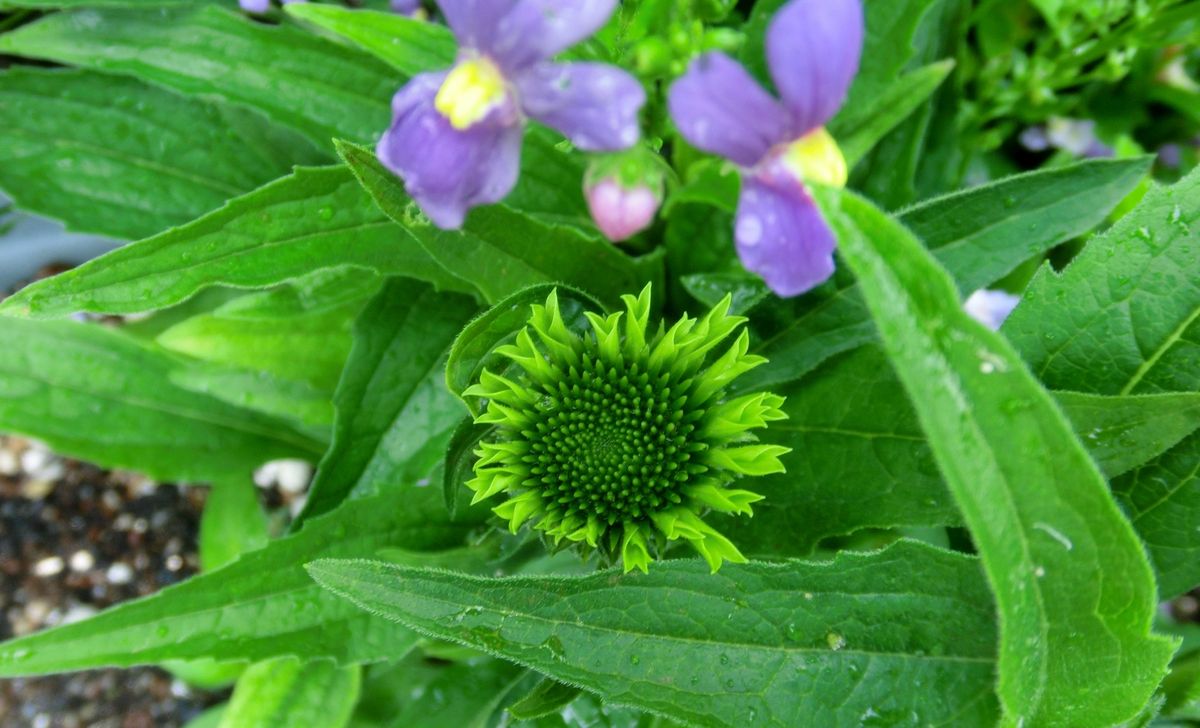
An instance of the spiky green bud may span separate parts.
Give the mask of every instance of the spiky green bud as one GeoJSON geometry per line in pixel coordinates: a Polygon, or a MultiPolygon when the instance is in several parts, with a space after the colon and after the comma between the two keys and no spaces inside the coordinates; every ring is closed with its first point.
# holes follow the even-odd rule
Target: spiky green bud
{"type": "Polygon", "coordinates": [[[748,335],[744,328],[723,353],[714,352],[746,319],[728,315],[728,296],[701,319],[683,318],[668,329],[661,323],[650,333],[650,286],[637,297],[623,296],[626,310],[604,317],[588,313],[591,330],[582,336],[571,331],[560,316],[556,291],[532,309],[531,318],[512,343],[496,350],[517,366],[511,379],[487,369],[463,395],[481,398],[482,412],[475,422],[496,425],[496,435],[476,449],[475,477],[467,484],[475,492],[474,502],[503,495],[507,499],[493,509],[515,533],[527,521],[558,545],[567,540],[598,550],[611,560],[621,559],[627,572],[636,568],[645,572],[663,542],[687,540],[716,571],[723,561],[746,561],[735,545],[701,519],[709,511],[752,516],[751,505],[763,496],[728,486],[738,478],[784,471],[779,458],[788,448],[757,443],[751,431],[783,418],[783,398],[769,393],[753,393],[729,399],[724,395],[729,382],[766,360],[748,353],[748,335]]]}

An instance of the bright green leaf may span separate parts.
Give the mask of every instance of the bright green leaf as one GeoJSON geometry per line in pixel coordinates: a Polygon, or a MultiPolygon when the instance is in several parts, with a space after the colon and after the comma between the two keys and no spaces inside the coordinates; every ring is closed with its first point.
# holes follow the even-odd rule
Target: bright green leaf
{"type": "Polygon", "coordinates": [[[379,562],[335,560],[317,561],[308,568],[317,581],[370,611],[410,625],[422,633],[467,644],[600,694],[603,699],[706,726],[747,725],[856,724],[872,716],[887,724],[910,719],[915,711],[921,724],[983,725],[996,719],[992,693],[995,631],[986,588],[975,559],[906,541],[876,554],[842,553],[832,562],[728,565],[714,576],[702,562],[678,560],[657,563],[648,575],[603,572],[583,577],[523,577],[495,579],[400,567],[379,562]],[[920,683],[922,691],[896,688],[920,683]]]}
{"type": "Polygon", "coordinates": [[[953,59],[930,64],[905,74],[888,86],[870,105],[864,104],[850,106],[836,117],[830,128],[842,151],[848,165],[852,167],[861,159],[890,131],[930,98],[954,68],[953,59]]]}
{"type": "Polygon", "coordinates": [[[413,239],[381,213],[345,167],[299,168],[295,173],[242,197],[188,225],[124,247],[57,276],[32,284],[0,304],[0,311],[42,317],[82,311],[119,314],[154,310],[178,303],[211,286],[258,288],[279,284],[315,271],[349,265],[386,275],[402,275],[422,279],[454,291],[470,288],[431,259],[413,239]]]}
{"type": "Polygon", "coordinates": [[[339,667],[329,661],[303,661],[286,657],[261,662],[252,666],[239,678],[232,697],[222,717],[219,728],[293,728],[297,726],[310,726],[314,728],[342,728],[347,725],[360,691],[361,681],[361,668],[357,666],[339,667]]]}
{"type": "Polygon", "coordinates": [[[454,63],[457,52],[457,44],[452,33],[445,26],[397,14],[308,3],[292,3],[285,8],[288,14],[345,38],[408,76],[449,67],[454,63]]]}
{"type": "Polygon", "coordinates": [[[247,554],[227,566],[135,601],[123,603],[87,620],[66,625],[0,644],[0,676],[30,675],[107,666],[125,667],[177,659],[210,658],[223,661],[259,661],[282,656],[333,660],[340,664],[398,658],[414,646],[418,637],[405,628],[367,615],[315,585],[301,565],[312,558],[359,558],[372,556],[383,547],[399,547],[427,552],[461,545],[466,528],[448,521],[437,489],[409,488],[403,498],[369,498],[348,502],[335,512],[309,522],[303,530],[247,554]]]}
{"type": "Polygon", "coordinates": [[[822,193],[825,209],[833,215],[843,255],[858,278],[886,349],[913,402],[939,466],[973,536],[995,597],[1000,618],[999,697],[1011,722],[1106,725],[1132,718],[1149,701],[1175,649],[1171,641],[1149,633],[1156,606],[1154,580],[1140,542],[1112,499],[1101,474],[1071,432],[1067,420],[1004,339],[964,314],[954,283],[908,231],[863,200],[847,193],[839,213],[822,193]]]}

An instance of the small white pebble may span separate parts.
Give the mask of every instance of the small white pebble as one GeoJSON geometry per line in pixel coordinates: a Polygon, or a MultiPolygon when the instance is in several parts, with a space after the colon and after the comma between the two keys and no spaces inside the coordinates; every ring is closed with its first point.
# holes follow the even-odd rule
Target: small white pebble
{"type": "Polygon", "coordinates": [[[62,477],[65,471],[63,464],[57,457],[45,450],[38,448],[29,448],[21,454],[21,469],[30,476],[37,479],[53,481],[62,477]]]}
{"type": "Polygon", "coordinates": [[[33,719],[31,726],[33,728],[50,728],[52,721],[50,715],[38,713],[33,719]]]}
{"type": "Polygon", "coordinates": [[[177,571],[182,568],[184,562],[182,557],[177,554],[169,556],[166,560],[166,568],[171,571],[177,571]]]}
{"type": "Polygon", "coordinates": [[[41,577],[47,577],[56,575],[62,572],[65,566],[64,561],[60,556],[53,556],[42,559],[36,563],[33,570],[35,575],[41,577]]]}
{"type": "Polygon", "coordinates": [[[132,522],[132,530],[136,533],[145,533],[149,528],[149,524],[147,520],[143,518],[138,518],[132,522]]]}
{"type": "Polygon", "coordinates": [[[298,517],[303,508],[306,503],[307,495],[303,495],[293,499],[288,505],[289,511],[292,517],[294,518],[298,517]]]}
{"type": "Polygon", "coordinates": [[[87,605],[78,604],[73,606],[62,616],[61,624],[69,624],[85,620],[97,614],[98,610],[94,607],[87,605]]]}
{"type": "Polygon", "coordinates": [[[76,572],[87,572],[94,566],[95,562],[94,556],[88,550],[79,550],[73,554],[70,558],[69,564],[71,569],[76,572]]]}
{"type": "Polygon", "coordinates": [[[187,698],[191,696],[192,692],[190,688],[186,683],[179,679],[175,679],[171,682],[170,691],[173,696],[177,698],[187,698]]]}
{"type": "Polygon", "coordinates": [[[295,459],[285,459],[267,462],[254,473],[254,481],[259,487],[266,488],[276,486],[285,493],[296,494],[304,491],[308,487],[312,474],[312,466],[306,461],[295,459]]]}
{"type": "Polygon", "coordinates": [[[133,579],[134,574],[132,568],[128,565],[122,562],[115,562],[106,570],[106,578],[109,583],[118,585],[130,583],[133,579]]]}
{"type": "Polygon", "coordinates": [[[16,476],[20,471],[20,465],[17,457],[12,451],[5,449],[0,449],[0,475],[9,476],[16,476]]]}

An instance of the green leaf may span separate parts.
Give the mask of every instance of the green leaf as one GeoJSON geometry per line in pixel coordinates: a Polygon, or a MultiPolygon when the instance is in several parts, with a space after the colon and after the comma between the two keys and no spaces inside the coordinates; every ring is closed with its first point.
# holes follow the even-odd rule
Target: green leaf
{"type": "Polygon", "coordinates": [[[77,311],[119,314],[149,311],[176,304],[211,286],[258,288],[279,284],[318,270],[350,265],[385,275],[413,276],[450,290],[471,290],[434,261],[413,239],[380,212],[346,167],[298,168],[295,173],[240,198],[190,224],[126,246],[62,274],[30,285],[0,304],[0,312],[41,317],[65,315],[77,311]]]}
{"type": "Polygon", "coordinates": [[[278,658],[253,665],[239,678],[232,697],[222,717],[219,728],[291,728],[295,726],[310,726],[324,728],[344,728],[348,723],[361,688],[361,668],[357,666],[339,667],[328,661],[302,661],[292,658],[278,658]]]}
{"type": "Polygon", "coordinates": [[[600,694],[602,698],[699,725],[802,725],[818,716],[823,725],[857,724],[874,716],[884,724],[913,720],[922,724],[945,722],[979,726],[996,720],[992,693],[995,633],[985,585],[975,559],[905,541],[877,554],[842,553],[832,562],[730,565],[714,576],[703,563],[692,560],[662,561],[647,575],[604,572],[582,577],[523,577],[492,579],[364,561],[326,560],[310,564],[309,571],[320,583],[372,612],[409,624],[422,633],[472,646],[600,694]],[[897,688],[920,683],[921,691],[897,688]]]}
{"type": "Polygon", "coordinates": [[[397,486],[409,486],[427,475],[442,458],[450,435],[465,411],[443,384],[442,368],[447,350],[463,325],[478,310],[473,300],[456,294],[438,294],[428,285],[397,278],[387,283],[359,318],[354,327],[354,343],[334,399],[337,411],[333,444],[321,462],[300,521],[331,510],[348,497],[359,497],[397,486]]]}
{"type": "Polygon", "coordinates": [[[1200,433],[1196,433],[1155,460],[1119,478],[1112,483],[1113,489],[1145,544],[1156,571],[1160,598],[1171,599],[1200,585],[1200,534],[1196,531],[1200,520],[1200,433]]]}
{"type": "Polygon", "coordinates": [[[841,214],[821,190],[822,204],[832,216],[844,258],[858,277],[886,349],[913,402],[943,475],[970,529],[996,599],[1000,619],[999,695],[1009,721],[1036,724],[1048,721],[1085,725],[1107,725],[1134,717],[1150,699],[1175,648],[1171,641],[1149,633],[1156,606],[1153,576],[1139,541],[1111,498],[1103,478],[1069,428],[1068,422],[1005,339],[964,314],[953,281],[908,231],[863,200],[849,194],[840,197],[841,214]]]}
{"type": "Polygon", "coordinates": [[[267,522],[259,502],[257,490],[250,477],[217,483],[208,492],[201,520],[199,557],[204,572],[213,571],[234,561],[239,555],[265,547],[268,542],[267,522]]]}
{"type": "Polygon", "coordinates": [[[533,689],[516,702],[509,706],[508,711],[516,720],[526,720],[538,718],[557,713],[578,697],[581,692],[581,688],[559,682],[549,678],[542,678],[533,689]]]}
{"type": "Polygon", "coordinates": [[[585,234],[572,227],[547,223],[502,204],[479,207],[470,213],[462,230],[442,230],[431,224],[404,192],[401,182],[380,164],[372,152],[348,143],[338,142],[339,152],[380,207],[423,246],[428,254],[455,275],[477,287],[489,302],[496,302],[523,288],[539,283],[562,282],[582,289],[609,303],[615,303],[622,294],[638,290],[652,275],[608,242],[585,234]]]}
{"type": "Polygon", "coordinates": [[[408,76],[453,65],[457,52],[457,44],[452,33],[445,26],[397,14],[308,3],[293,3],[285,8],[287,14],[341,36],[408,76]]]}
{"type": "Polygon", "coordinates": [[[302,383],[332,394],[351,346],[350,328],[354,319],[383,283],[379,276],[355,270],[335,269],[315,273],[271,291],[249,294],[225,303],[213,311],[189,318],[167,329],[155,339],[163,347],[201,360],[268,373],[284,380],[302,383]]]}
{"type": "Polygon", "coordinates": [[[34,322],[0,317],[0,429],[46,440],[56,451],[109,467],[134,468],[160,480],[201,481],[229,476],[247,477],[263,461],[287,457],[314,457],[322,446],[274,419],[234,406],[207,395],[182,389],[171,381],[175,360],[108,328],[71,322],[34,322]]]}
{"type": "MultiPolygon", "coordinates": [[[[1019,175],[922,203],[901,213],[898,220],[914,232],[953,275],[961,291],[969,292],[998,280],[1028,258],[1041,254],[1055,245],[1091,230],[1142,179],[1150,160],[1141,158],[1129,160],[1092,160],[1062,168],[1019,175]]],[[[874,339],[876,335],[860,291],[852,277],[843,273],[814,293],[797,300],[784,326],[756,348],[769,362],[739,379],[735,387],[741,391],[759,390],[799,378],[829,356],[874,339]]]]}
{"type": "Polygon", "coordinates": [[[389,122],[388,101],[400,83],[392,69],[367,54],[294,27],[254,22],[236,12],[211,5],[197,8],[158,8],[153,14],[141,8],[85,9],[51,14],[0,37],[0,52],[128,75],[186,94],[214,98],[255,109],[276,123],[297,130],[324,149],[335,136],[363,141],[375,140],[389,122]]]}
{"type": "Polygon", "coordinates": [[[831,132],[837,140],[848,165],[852,167],[861,159],[890,131],[903,121],[918,107],[929,99],[954,68],[954,60],[946,60],[930,64],[905,74],[888,86],[870,105],[862,104],[851,106],[839,114],[831,124],[831,132]]]}
{"type": "Polygon", "coordinates": [[[172,372],[170,381],[188,390],[208,394],[228,403],[282,419],[323,444],[327,444],[334,414],[330,390],[316,387],[307,383],[285,379],[266,371],[231,367],[204,361],[190,360],[180,363],[179,368],[172,372]]]}
{"type": "MultiPolygon", "coordinates": [[[[745,553],[762,557],[808,555],[824,538],[850,534],[861,529],[961,525],[961,516],[940,475],[906,392],[880,348],[870,344],[832,358],[802,379],[774,390],[787,398],[783,408],[789,418],[771,425],[760,438],[792,449],[781,458],[787,473],[755,479],[753,488],[766,499],[755,505],[754,519],[728,518],[720,527],[745,553]]],[[[1054,395],[1101,469],[1111,478],[1159,455],[1200,426],[1200,397],[1193,395],[1106,397],[1059,392],[1054,395]]]]}
{"type": "Polygon", "coordinates": [[[408,488],[402,498],[368,498],[347,502],[335,512],[309,522],[303,530],[245,555],[225,567],[135,601],[123,603],[85,621],[65,625],[0,644],[0,676],[30,675],[105,667],[125,667],[177,659],[211,658],[222,661],[259,661],[288,655],[303,659],[330,659],[341,665],[400,657],[415,645],[418,637],[403,627],[371,617],[317,587],[306,574],[301,564],[314,558],[348,558],[373,556],[382,547],[397,547],[422,551],[449,549],[462,544],[466,528],[448,521],[437,489],[408,488]]]}
{"type": "Polygon", "coordinates": [[[1195,171],[1173,187],[1158,187],[1148,192],[1138,207],[1102,235],[1091,239],[1085,249],[1060,275],[1045,266],[1029,285],[1024,298],[1002,329],[1047,386],[1104,394],[1123,394],[1172,391],[1200,391],[1200,288],[1193,283],[1200,279],[1200,257],[1196,249],[1194,227],[1200,224],[1200,171],[1195,171]]]}
{"type": "Polygon", "coordinates": [[[0,184],[20,208],[61,220],[69,229],[121,238],[138,238],[186,222],[288,171],[294,163],[314,163],[324,158],[306,140],[252,113],[220,104],[186,98],[132,79],[79,70],[15,68],[0,74],[0,125],[6,131],[0,139],[0,184]]]}
{"type": "Polygon", "coordinates": [[[1054,396],[1106,477],[1113,478],[1129,471],[1165,452],[1200,426],[1200,393],[1121,396],[1105,396],[1057,391],[1054,396]]]}
{"type": "Polygon", "coordinates": [[[363,698],[355,712],[355,724],[375,728],[488,728],[500,714],[505,698],[527,679],[528,671],[500,660],[480,657],[469,662],[448,663],[432,660],[415,651],[400,661],[373,666],[368,669],[364,683],[363,698]]]}

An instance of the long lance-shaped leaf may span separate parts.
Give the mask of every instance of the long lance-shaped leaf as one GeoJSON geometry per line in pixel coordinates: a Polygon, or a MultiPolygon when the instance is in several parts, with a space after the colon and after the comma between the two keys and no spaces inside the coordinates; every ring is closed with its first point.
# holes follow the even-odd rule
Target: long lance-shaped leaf
{"type": "Polygon", "coordinates": [[[364,561],[324,560],[308,566],[317,581],[372,612],[408,624],[422,633],[467,644],[600,694],[608,702],[636,707],[702,726],[850,725],[876,718],[884,725],[910,721],[924,725],[984,725],[996,719],[993,683],[995,629],[984,583],[976,560],[909,541],[873,554],[842,553],[832,562],[730,565],[714,576],[700,562],[675,560],[655,565],[648,575],[605,572],[578,578],[546,577],[492,579],[364,561]],[[899,690],[896,686],[920,684],[923,690],[899,690]]]}
{"type": "Polygon", "coordinates": [[[297,169],[294,173],[230,202],[224,207],[182,227],[133,243],[64,273],[28,286],[0,304],[0,312],[38,317],[62,316],[77,311],[117,314],[151,311],[181,302],[207,287],[261,288],[286,282],[317,270],[350,266],[388,275],[400,275],[426,280],[443,289],[473,290],[438,264],[409,236],[378,209],[345,166],[297,169]]]}
{"type": "Polygon", "coordinates": [[[332,660],[340,664],[391,659],[404,655],[416,642],[417,636],[404,627],[374,618],[320,589],[304,572],[303,562],[320,557],[370,557],[388,548],[424,551],[451,549],[463,543],[465,528],[446,519],[440,492],[432,488],[410,488],[403,498],[367,498],[350,502],[331,514],[311,521],[298,533],[275,541],[225,566],[143,599],[118,605],[92,618],[0,644],[0,677],[40,674],[108,666],[123,667],[180,659],[210,658],[219,661],[259,661],[282,656],[332,660]]]}
{"type": "Polygon", "coordinates": [[[909,232],[869,203],[849,193],[839,197],[821,191],[822,205],[834,220],[844,258],[856,274],[889,356],[909,393],[940,468],[972,534],[996,599],[1000,621],[999,693],[1007,718],[1017,724],[1106,725],[1130,719],[1146,704],[1164,674],[1174,648],[1170,640],[1149,633],[1156,606],[1154,579],[1144,552],[1130,524],[1117,507],[1102,476],[1070,429],[1069,423],[1006,340],[964,314],[954,282],[909,232]]]}
{"type": "MultiPolygon", "coordinates": [[[[930,200],[900,213],[899,220],[913,231],[953,276],[961,292],[967,293],[996,281],[1025,261],[1068,239],[1087,233],[1141,180],[1150,162],[1143,158],[1123,160],[1092,160],[1060,169],[1034,172],[1006,178],[984,186],[930,200]]],[[[800,378],[826,358],[874,339],[876,334],[860,289],[851,276],[839,274],[830,285],[799,300],[793,312],[789,307],[786,324],[759,345],[756,351],[769,359],[768,363],[740,378],[735,388],[749,392],[800,378]]]]}

